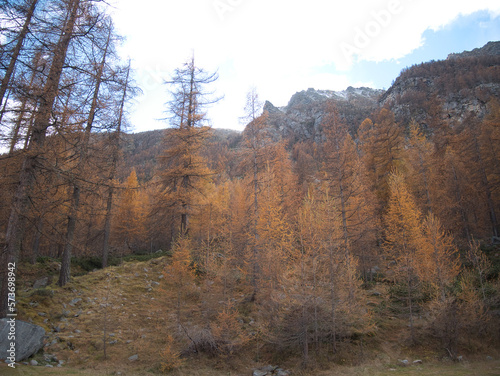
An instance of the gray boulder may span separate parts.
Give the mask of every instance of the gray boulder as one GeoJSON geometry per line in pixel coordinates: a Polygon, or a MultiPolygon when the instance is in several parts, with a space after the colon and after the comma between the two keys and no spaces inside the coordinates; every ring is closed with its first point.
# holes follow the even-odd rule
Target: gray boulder
{"type": "Polygon", "coordinates": [[[12,354],[10,343],[15,342],[15,361],[19,362],[29,357],[39,351],[43,346],[43,342],[45,335],[45,331],[42,327],[29,323],[10,318],[0,319],[0,338],[2,339],[0,342],[0,359],[5,360],[12,354]],[[15,334],[15,341],[12,341],[8,340],[9,334],[15,334]],[[15,322],[15,328],[13,325],[15,322]]]}
{"type": "Polygon", "coordinates": [[[49,279],[48,277],[43,277],[43,278],[36,280],[33,286],[34,289],[37,289],[47,287],[49,279]]]}

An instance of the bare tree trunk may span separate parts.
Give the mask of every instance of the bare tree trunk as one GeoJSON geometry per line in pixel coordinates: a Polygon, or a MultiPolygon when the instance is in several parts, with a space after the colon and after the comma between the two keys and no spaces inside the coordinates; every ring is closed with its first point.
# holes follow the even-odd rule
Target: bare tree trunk
{"type": "Polygon", "coordinates": [[[96,74],[96,81],[92,101],[82,142],[79,152],[80,153],[79,160],[73,182],[73,193],[71,203],[70,214],[68,219],[65,248],[64,250],[58,284],[63,287],[70,279],[71,256],[74,244],[74,237],[80,203],[81,188],[78,180],[84,169],[87,158],[90,136],[92,129],[94,120],[98,105],[99,92],[109,45],[111,38],[111,28],[110,26],[108,37],[100,66],[96,74]]]}
{"type": "Polygon", "coordinates": [[[32,246],[32,250],[31,263],[35,265],[37,258],[39,254],[40,242],[43,226],[43,217],[40,215],[37,220],[36,229],[36,231],[34,235],[32,246]]]}
{"type": "Polygon", "coordinates": [[[119,116],[116,129],[113,137],[115,138],[113,148],[110,176],[109,177],[109,182],[107,202],[105,219],[104,234],[102,261],[102,267],[106,268],[108,263],[109,251],[109,241],[111,229],[112,210],[114,190],[113,181],[115,177],[119,154],[121,127],[123,117],[124,107],[128,87],[130,68],[130,61],[127,70],[126,78],[121,99],[119,116]]]}
{"type": "MultiPolygon", "coordinates": [[[[39,156],[43,153],[46,135],[53,106],[58,92],[58,88],[69,44],[72,37],[78,11],[80,0],[72,0],[68,7],[69,16],[54,52],[54,59],[42,94],[40,98],[40,105],[35,117],[32,135],[28,146],[28,150],[21,169],[18,183],[13,200],[6,235],[6,244],[3,250],[0,265],[8,265],[8,263],[17,263],[18,257],[25,228],[24,218],[28,210],[29,204],[29,197],[38,167],[39,156]]],[[[0,294],[0,318],[6,317],[7,312],[8,282],[8,274],[5,267],[0,272],[2,276],[2,284],[0,294]]]]}

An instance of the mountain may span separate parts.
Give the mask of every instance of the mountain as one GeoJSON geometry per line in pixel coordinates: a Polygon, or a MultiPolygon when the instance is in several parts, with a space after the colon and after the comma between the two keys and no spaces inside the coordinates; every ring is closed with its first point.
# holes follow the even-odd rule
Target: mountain
{"type": "MultiPolygon", "coordinates": [[[[395,113],[396,119],[402,125],[409,124],[412,119],[431,132],[441,122],[446,121],[453,125],[462,123],[466,120],[484,117],[488,110],[488,102],[493,98],[500,98],[500,42],[490,42],[483,47],[460,53],[450,54],[446,60],[426,62],[404,69],[387,91],[364,87],[358,88],[349,87],[343,91],[317,90],[311,88],[295,93],[285,107],[277,107],[267,100],[262,109],[268,113],[269,132],[275,140],[286,139],[290,145],[299,142],[318,142],[321,138],[321,124],[327,102],[333,103],[341,121],[345,123],[353,135],[363,120],[374,115],[381,107],[386,107],[395,113]]],[[[151,179],[157,166],[156,157],[162,153],[162,141],[169,130],[159,130],[147,132],[124,135],[123,148],[124,162],[121,177],[129,173],[131,166],[135,166],[140,180],[146,181],[151,179]]],[[[214,135],[210,143],[210,156],[217,156],[223,150],[238,148],[243,135],[236,131],[214,129],[214,135]]]]}
{"type": "Polygon", "coordinates": [[[280,108],[275,107],[273,104],[267,101],[264,106],[264,111],[268,112],[270,125],[275,135],[294,141],[307,139],[318,140],[321,133],[321,123],[324,112],[324,107],[327,102],[333,103],[338,111],[341,120],[347,124],[352,126],[352,132],[356,130],[358,125],[375,110],[379,106],[378,101],[384,91],[364,87],[358,88],[349,87],[343,91],[316,90],[309,88],[308,90],[299,92],[292,96],[287,106],[280,108]]]}
{"type": "Polygon", "coordinates": [[[475,57],[492,56],[496,56],[500,55],[500,42],[492,42],[487,43],[486,45],[480,48],[473,49],[472,51],[465,51],[461,53],[452,53],[448,55],[448,59],[460,58],[475,57]]]}
{"type": "Polygon", "coordinates": [[[488,111],[487,104],[491,99],[500,97],[500,42],[490,42],[483,47],[458,54],[450,54],[446,60],[427,62],[404,69],[392,85],[381,98],[380,105],[390,108],[395,114],[398,121],[407,125],[413,118],[424,127],[433,128],[433,122],[446,120],[452,124],[459,124],[470,118],[482,118],[488,111]]]}

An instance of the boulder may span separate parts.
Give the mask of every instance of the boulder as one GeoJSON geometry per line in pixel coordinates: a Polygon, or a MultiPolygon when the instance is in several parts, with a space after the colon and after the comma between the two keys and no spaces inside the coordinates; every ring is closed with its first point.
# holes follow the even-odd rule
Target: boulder
{"type": "Polygon", "coordinates": [[[401,360],[399,358],[398,363],[398,365],[404,367],[408,366],[409,365],[409,361],[407,359],[401,360]]]}
{"type": "Polygon", "coordinates": [[[36,280],[33,286],[34,289],[37,289],[47,287],[49,280],[49,278],[47,277],[43,277],[43,278],[36,280]]]}
{"type": "Polygon", "coordinates": [[[45,330],[40,326],[18,320],[5,318],[0,320],[0,338],[2,339],[0,342],[0,359],[5,359],[9,356],[8,353],[11,341],[3,339],[8,339],[10,333],[15,333],[15,359],[17,363],[31,356],[40,350],[43,346],[43,342],[45,335],[45,330]],[[11,324],[15,322],[15,327],[11,324]]]}
{"type": "Polygon", "coordinates": [[[264,376],[268,375],[268,373],[264,371],[258,370],[254,370],[252,374],[252,376],[264,376]]]}
{"type": "Polygon", "coordinates": [[[82,301],[82,299],[80,298],[74,298],[69,304],[69,305],[74,306],[82,301]]]}

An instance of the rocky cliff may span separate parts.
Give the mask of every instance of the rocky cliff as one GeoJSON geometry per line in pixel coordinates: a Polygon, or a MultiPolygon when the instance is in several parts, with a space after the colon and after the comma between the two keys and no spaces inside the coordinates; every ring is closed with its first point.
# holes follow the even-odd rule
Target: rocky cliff
{"type": "Polygon", "coordinates": [[[398,121],[407,124],[413,118],[425,127],[432,128],[434,122],[446,120],[454,124],[458,124],[469,118],[482,118],[487,112],[487,104],[491,99],[500,97],[500,42],[491,42],[483,47],[458,54],[451,54],[446,60],[423,63],[403,70],[394,83],[381,98],[380,105],[389,107],[395,114],[398,121]]]}
{"type": "Polygon", "coordinates": [[[372,112],[379,107],[378,101],[380,96],[384,93],[383,91],[364,87],[360,88],[350,87],[343,91],[315,90],[311,88],[297,93],[292,96],[287,106],[280,108],[275,107],[272,103],[266,102],[263,109],[269,113],[269,123],[271,126],[273,134],[277,137],[283,137],[293,141],[308,139],[316,140],[320,137],[321,131],[321,123],[325,108],[326,102],[332,102],[339,113],[340,120],[346,123],[350,127],[351,131],[355,132],[359,124],[367,117],[371,116],[372,112]]]}

